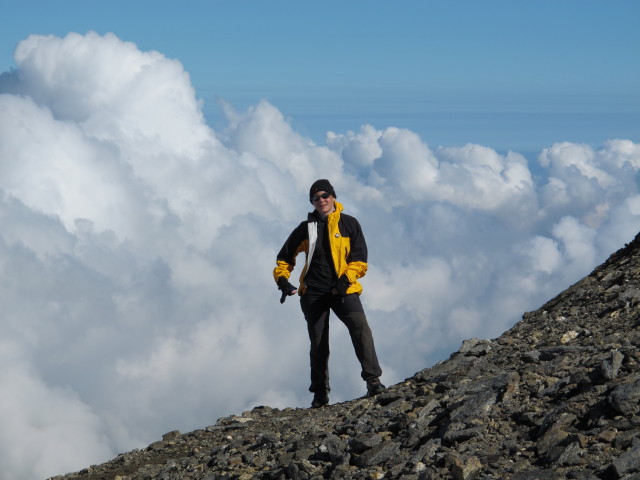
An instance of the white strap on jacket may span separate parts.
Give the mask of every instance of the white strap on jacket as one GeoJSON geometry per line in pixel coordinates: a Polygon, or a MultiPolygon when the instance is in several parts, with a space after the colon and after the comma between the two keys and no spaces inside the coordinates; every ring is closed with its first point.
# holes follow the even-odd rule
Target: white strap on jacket
{"type": "Polygon", "coordinates": [[[314,252],[318,237],[317,232],[317,222],[308,222],[308,234],[309,242],[308,253],[306,258],[305,267],[305,276],[308,269],[314,252]]]}

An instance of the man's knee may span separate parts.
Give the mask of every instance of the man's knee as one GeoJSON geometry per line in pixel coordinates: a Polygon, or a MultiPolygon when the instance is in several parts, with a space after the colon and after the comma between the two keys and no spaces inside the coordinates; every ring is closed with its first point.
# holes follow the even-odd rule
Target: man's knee
{"type": "Polygon", "coordinates": [[[361,313],[355,313],[348,316],[345,323],[352,337],[361,339],[363,341],[368,341],[372,336],[372,332],[369,326],[365,315],[361,313]]]}
{"type": "Polygon", "coordinates": [[[361,328],[368,328],[368,324],[367,319],[365,314],[361,312],[350,312],[347,317],[353,325],[358,327],[361,328]]]}

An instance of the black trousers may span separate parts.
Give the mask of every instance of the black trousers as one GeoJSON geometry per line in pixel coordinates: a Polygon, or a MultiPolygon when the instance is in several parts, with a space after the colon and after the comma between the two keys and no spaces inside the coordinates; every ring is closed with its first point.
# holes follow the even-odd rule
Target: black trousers
{"type": "Polygon", "coordinates": [[[362,368],[361,375],[364,380],[380,376],[382,372],[376,353],[372,333],[368,323],[358,294],[350,294],[345,296],[328,293],[318,294],[308,291],[300,299],[301,307],[306,320],[311,345],[310,350],[311,382],[310,392],[330,392],[328,365],[330,351],[329,346],[329,318],[331,309],[348,329],[355,352],[362,368]]]}

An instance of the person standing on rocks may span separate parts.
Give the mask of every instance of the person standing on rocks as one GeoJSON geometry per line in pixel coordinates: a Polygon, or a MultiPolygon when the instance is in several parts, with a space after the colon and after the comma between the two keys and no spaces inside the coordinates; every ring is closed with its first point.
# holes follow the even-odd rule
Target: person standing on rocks
{"type": "Polygon", "coordinates": [[[367,395],[372,396],[386,390],[379,378],[382,373],[378,360],[371,331],[360,300],[362,286],[357,280],[365,275],[367,268],[367,246],[359,222],[352,216],[342,213],[343,207],[336,199],[334,188],[327,179],[319,179],[310,187],[309,198],[315,210],[309,213],[307,220],[300,223],[289,236],[277,256],[277,264],[272,274],[282,294],[280,302],[284,303],[286,297],[299,293],[302,312],[306,320],[311,345],[310,350],[311,384],[309,389],[314,395],[312,407],[317,408],[328,404],[330,391],[328,365],[329,357],[329,318],[331,310],[347,327],[358,359],[362,367],[361,376],[366,381],[367,395]],[[305,252],[306,260],[300,276],[300,284],[298,289],[288,281],[296,262],[296,256],[301,252],[305,252]]]}

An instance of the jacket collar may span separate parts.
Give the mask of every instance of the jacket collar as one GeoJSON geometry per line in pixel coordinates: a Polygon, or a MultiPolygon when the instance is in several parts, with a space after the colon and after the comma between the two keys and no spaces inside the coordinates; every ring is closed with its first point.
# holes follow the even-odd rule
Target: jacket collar
{"type": "Polygon", "coordinates": [[[309,212],[308,217],[308,221],[313,222],[329,222],[333,217],[338,216],[343,209],[343,205],[340,202],[336,201],[334,203],[335,208],[334,212],[333,212],[328,215],[326,220],[323,220],[315,209],[311,212],[309,212]]]}

